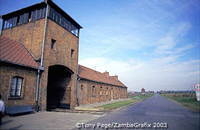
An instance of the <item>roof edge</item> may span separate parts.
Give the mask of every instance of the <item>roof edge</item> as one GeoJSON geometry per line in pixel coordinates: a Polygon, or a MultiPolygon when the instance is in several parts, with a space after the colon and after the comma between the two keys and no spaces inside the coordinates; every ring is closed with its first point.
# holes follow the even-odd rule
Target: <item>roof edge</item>
{"type": "Polygon", "coordinates": [[[85,66],[83,65],[78,64],[78,65],[91,70],[96,72],[99,73],[103,74],[103,73],[93,69],[85,66]]]}
{"type": "Polygon", "coordinates": [[[89,79],[81,77],[78,75],[79,78],[85,80],[94,82],[104,84],[110,85],[118,87],[128,88],[125,86],[121,86],[113,84],[105,83],[106,82],[101,82],[89,79]]]}
{"type": "Polygon", "coordinates": [[[22,67],[30,68],[36,70],[42,70],[43,72],[44,68],[40,67],[26,66],[28,65],[19,64],[9,61],[0,59],[0,63],[1,62],[14,65],[22,67]]]}
{"type": "MultiPolygon", "coordinates": [[[[82,29],[83,27],[77,22],[68,14],[61,8],[51,0],[44,0],[47,1],[47,4],[49,4],[50,6],[54,6],[57,10],[61,12],[65,15],[65,17],[69,18],[75,24],[79,27],[79,29],[82,29]]],[[[46,3],[46,2],[45,3],[46,3]]]]}
{"type": "Polygon", "coordinates": [[[21,12],[28,10],[30,8],[32,8],[40,6],[45,6],[46,3],[44,2],[39,2],[41,3],[36,3],[32,5],[26,7],[13,11],[6,14],[1,15],[1,18],[5,19],[3,18],[8,18],[12,15],[19,14],[21,12]]]}
{"type": "Polygon", "coordinates": [[[80,29],[84,28],[77,22],[68,14],[56,4],[51,0],[47,0],[47,3],[46,1],[42,1],[38,3],[22,8],[11,12],[6,14],[0,15],[1,18],[4,19],[9,18],[13,15],[20,14],[22,12],[24,12],[30,9],[31,8],[46,6],[48,4],[51,6],[55,7],[54,8],[62,13],[64,13],[62,14],[66,17],[74,24],[80,29]]]}
{"type": "MultiPolygon", "coordinates": [[[[99,82],[99,83],[109,84],[110,85],[118,86],[119,85],[109,84],[109,83],[99,82],[99,81],[95,81],[95,80],[87,79],[80,76],[79,77],[83,79],[89,80],[89,81],[99,82]]],[[[99,72],[100,71],[95,70],[85,66],[83,65],[78,64],[78,65],[86,68],[101,74],[104,74],[102,72],[99,72]]],[[[119,79],[118,80],[123,85],[122,87],[129,88],[126,85],[124,85],[124,83],[122,83],[119,79]]],[[[109,77],[112,77],[112,76],[109,76],[109,77]]],[[[79,75],[79,74],[78,74],[79,75]]]]}

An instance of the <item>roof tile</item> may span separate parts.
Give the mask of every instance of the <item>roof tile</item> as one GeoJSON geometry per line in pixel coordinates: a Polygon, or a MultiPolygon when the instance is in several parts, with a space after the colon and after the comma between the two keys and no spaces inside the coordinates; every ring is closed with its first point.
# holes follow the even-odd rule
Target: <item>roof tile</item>
{"type": "Polygon", "coordinates": [[[122,82],[112,76],[108,76],[105,74],[94,70],[81,65],[79,65],[78,73],[80,78],[84,78],[85,79],[94,81],[108,84],[119,86],[126,87],[122,82]]]}
{"type": "Polygon", "coordinates": [[[12,40],[6,37],[1,36],[0,39],[0,60],[2,61],[11,63],[21,65],[28,67],[34,68],[38,68],[39,66],[37,62],[35,61],[33,57],[30,53],[24,46],[22,43],[12,40]]]}

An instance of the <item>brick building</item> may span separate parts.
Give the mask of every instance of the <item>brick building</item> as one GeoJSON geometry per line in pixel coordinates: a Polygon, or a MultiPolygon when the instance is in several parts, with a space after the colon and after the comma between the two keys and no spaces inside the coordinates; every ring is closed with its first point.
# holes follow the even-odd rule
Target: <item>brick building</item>
{"type": "Polygon", "coordinates": [[[77,96],[78,98],[78,104],[88,104],[92,103],[108,101],[123,98],[127,98],[127,87],[122,83],[118,80],[118,76],[109,76],[109,72],[106,72],[102,73],[83,66],[79,65],[78,78],[78,87],[77,85],[78,92],[77,96]]]}
{"type": "Polygon", "coordinates": [[[66,108],[73,108],[80,104],[85,104],[127,97],[127,87],[118,80],[116,76],[112,77],[105,73],[104,74],[79,65],[78,64],[79,40],[79,32],[82,27],[72,18],[54,3],[50,0],[49,0],[12,12],[2,16],[3,22],[2,30],[0,40],[0,91],[7,106],[20,105],[30,105],[39,107],[42,110],[51,109],[59,107],[66,108]]]}

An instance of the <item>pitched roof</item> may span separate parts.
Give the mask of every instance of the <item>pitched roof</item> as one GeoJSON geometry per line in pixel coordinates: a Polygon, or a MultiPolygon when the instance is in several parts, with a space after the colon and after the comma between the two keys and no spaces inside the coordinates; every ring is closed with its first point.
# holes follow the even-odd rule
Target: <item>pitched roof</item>
{"type": "Polygon", "coordinates": [[[1,36],[0,39],[0,61],[9,63],[14,64],[21,65],[19,66],[24,66],[32,68],[38,68],[39,66],[37,62],[35,61],[33,57],[30,53],[24,46],[23,44],[16,41],[12,40],[9,38],[1,36]]]}
{"type": "Polygon", "coordinates": [[[94,70],[81,65],[79,65],[78,73],[80,78],[81,78],[93,81],[104,83],[113,85],[118,86],[126,87],[123,83],[114,77],[113,76],[109,76],[105,74],[94,70]]]}

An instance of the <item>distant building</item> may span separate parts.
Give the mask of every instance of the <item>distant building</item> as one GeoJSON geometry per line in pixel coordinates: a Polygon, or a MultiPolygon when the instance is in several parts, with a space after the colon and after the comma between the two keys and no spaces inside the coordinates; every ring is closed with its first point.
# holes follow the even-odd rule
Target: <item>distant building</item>
{"type": "Polygon", "coordinates": [[[104,73],[101,73],[78,64],[79,40],[79,32],[82,27],[66,13],[54,3],[50,0],[48,0],[13,12],[12,12],[2,16],[3,22],[3,26],[0,38],[0,91],[7,106],[31,105],[39,107],[41,110],[52,109],[59,107],[72,109],[76,106],[82,104],[86,104],[106,101],[114,99],[125,98],[127,97],[127,87],[119,81],[117,76],[109,76],[108,72],[104,73]]]}
{"type": "Polygon", "coordinates": [[[143,87],[141,90],[141,93],[145,93],[145,89],[143,87]]]}
{"type": "Polygon", "coordinates": [[[141,94],[145,94],[145,89],[143,87],[141,90],[141,94]]]}

